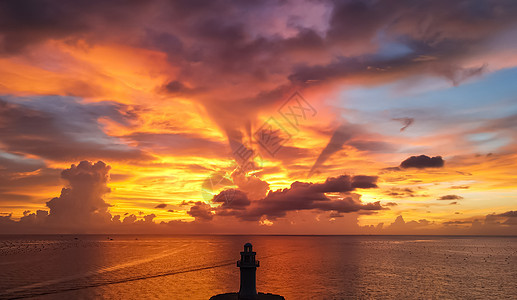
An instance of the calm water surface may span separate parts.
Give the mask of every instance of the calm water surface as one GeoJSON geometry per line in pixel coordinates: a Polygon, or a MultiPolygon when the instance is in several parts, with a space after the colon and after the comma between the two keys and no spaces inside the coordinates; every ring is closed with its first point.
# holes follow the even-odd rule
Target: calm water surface
{"type": "Polygon", "coordinates": [[[275,293],[293,299],[517,299],[517,238],[487,237],[349,236],[129,236],[0,236],[0,299],[22,298],[55,299],[206,299],[215,294],[239,290],[239,271],[236,264],[244,243],[250,241],[253,245],[261,264],[256,273],[258,291],[275,293]]]}

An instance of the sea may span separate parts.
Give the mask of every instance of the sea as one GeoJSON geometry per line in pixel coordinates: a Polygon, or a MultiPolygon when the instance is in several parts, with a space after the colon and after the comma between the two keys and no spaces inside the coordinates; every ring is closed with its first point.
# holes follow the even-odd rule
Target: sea
{"type": "Polygon", "coordinates": [[[207,299],[216,294],[239,291],[239,272],[236,264],[245,243],[251,242],[260,264],[257,270],[257,288],[259,292],[279,294],[288,299],[517,299],[517,237],[427,236],[266,236],[214,235],[210,236],[120,235],[5,235],[0,237],[0,299],[207,299]]]}

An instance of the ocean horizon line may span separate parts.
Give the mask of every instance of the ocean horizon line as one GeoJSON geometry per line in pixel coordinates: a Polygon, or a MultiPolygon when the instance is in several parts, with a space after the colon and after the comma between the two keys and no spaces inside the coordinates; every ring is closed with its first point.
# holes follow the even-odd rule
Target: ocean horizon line
{"type": "Polygon", "coordinates": [[[276,234],[242,234],[220,233],[207,234],[197,233],[0,233],[0,237],[3,236],[111,236],[185,236],[294,236],[321,237],[343,236],[358,237],[413,237],[417,236],[432,237],[517,237],[517,235],[480,235],[472,234],[473,235],[466,234],[281,234],[283,233],[276,234]]]}

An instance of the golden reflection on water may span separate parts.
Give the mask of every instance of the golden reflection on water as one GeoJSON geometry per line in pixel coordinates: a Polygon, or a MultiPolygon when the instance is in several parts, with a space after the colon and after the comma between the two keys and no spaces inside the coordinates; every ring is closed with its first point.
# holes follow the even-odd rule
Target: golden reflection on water
{"type": "Polygon", "coordinates": [[[386,237],[364,236],[113,236],[78,236],[77,241],[74,236],[20,237],[1,236],[0,241],[0,298],[27,297],[36,295],[43,298],[83,298],[130,299],[145,298],[168,299],[206,299],[215,294],[239,291],[239,269],[235,266],[244,243],[251,242],[261,263],[257,271],[257,287],[259,291],[280,294],[288,299],[355,298],[478,298],[487,296],[501,298],[517,294],[514,280],[517,276],[517,238],[386,237]]]}

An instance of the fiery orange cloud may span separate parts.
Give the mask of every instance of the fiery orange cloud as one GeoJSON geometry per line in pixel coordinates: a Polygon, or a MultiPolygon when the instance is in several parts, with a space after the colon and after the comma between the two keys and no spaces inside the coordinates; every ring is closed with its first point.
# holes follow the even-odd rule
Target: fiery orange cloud
{"type": "MultiPolygon", "coordinates": [[[[122,231],[137,227],[143,231],[194,231],[213,226],[215,232],[229,232],[240,226],[256,232],[317,233],[396,233],[423,230],[433,233],[445,232],[454,221],[469,221],[463,229],[472,231],[474,220],[504,220],[515,207],[513,196],[516,186],[515,88],[516,44],[510,37],[515,32],[514,5],[503,11],[494,5],[486,19],[479,16],[474,8],[451,5],[447,18],[442,12],[443,2],[424,1],[418,5],[375,3],[357,4],[365,18],[356,18],[357,7],[338,2],[286,2],[282,8],[286,15],[273,14],[276,4],[256,4],[264,19],[258,20],[245,4],[215,3],[208,8],[163,1],[151,1],[120,8],[104,3],[104,10],[94,11],[82,2],[74,4],[85,13],[71,17],[67,14],[36,26],[15,10],[0,14],[12,30],[0,28],[0,215],[9,227],[58,217],[60,207],[47,204],[70,201],[63,189],[81,189],[68,174],[81,165],[82,175],[107,177],[88,186],[111,189],[91,194],[105,208],[93,207],[94,215],[75,212],[90,221],[100,216],[108,230],[122,231]],[[371,186],[338,189],[327,186],[335,178],[371,178],[371,186]],[[406,166],[401,163],[411,156],[443,157],[444,165],[406,166]]],[[[497,221],[504,233],[510,230],[506,223],[497,221]]]]}

